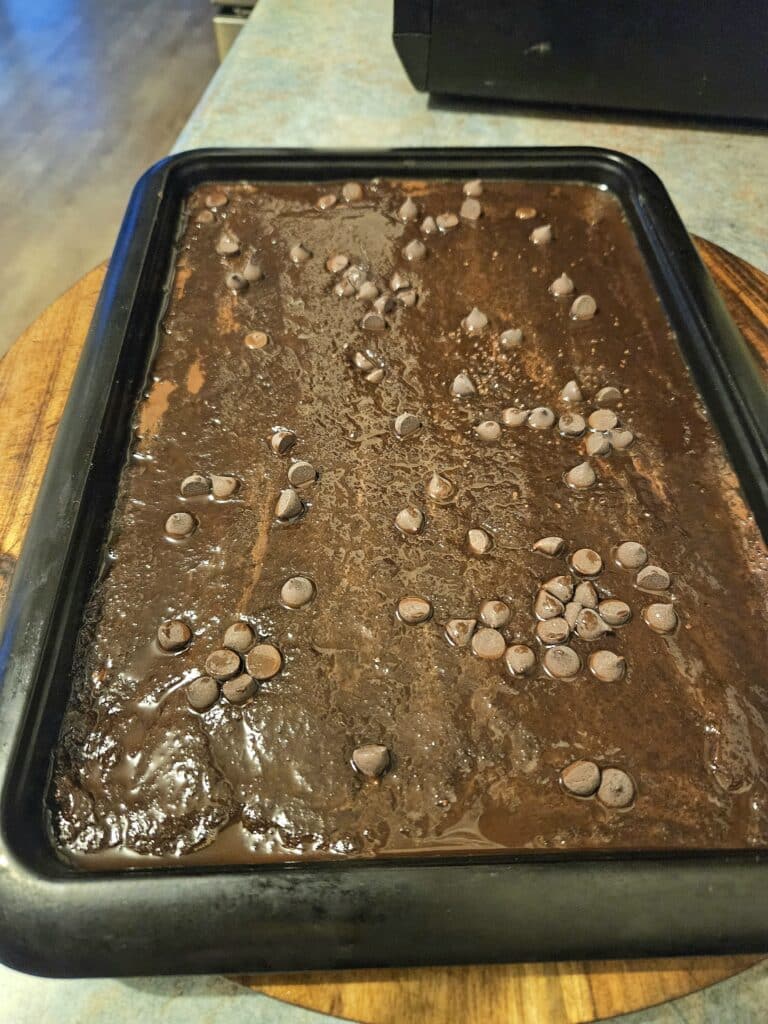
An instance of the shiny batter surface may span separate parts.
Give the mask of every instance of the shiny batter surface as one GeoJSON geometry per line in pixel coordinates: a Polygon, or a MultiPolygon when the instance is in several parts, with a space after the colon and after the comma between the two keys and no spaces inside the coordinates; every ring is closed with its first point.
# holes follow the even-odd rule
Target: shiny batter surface
{"type": "Polygon", "coordinates": [[[759,847],[768,841],[767,554],[687,370],[630,229],[614,197],[590,186],[485,181],[479,219],[423,236],[420,221],[462,207],[461,182],[364,182],[362,201],[345,202],[340,183],[210,186],[190,195],[173,287],[120,489],[107,560],[81,639],[82,657],[54,771],[52,824],[59,850],[88,868],[464,851],[759,847]],[[543,580],[569,572],[568,556],[583,546],[597,550],[605,564],[597,590],[632,607],[631,621],[596,641],[568,640],[583,665],[574,679],[554,679],[544,670],[532,604],[543,580]],[[622,392],[614,411],[635,442],[589,461],[598,481],[583,492],[567,487],[563,475],[585,460],[584,440],[521,424],[483,442],[473,428],[511,406],[590,414],[607,384],[622,392]],[[244,621],[282,653],[282,669],[241,706],[221,698],[206,712],[192,710],[185,693],[232,622],[244,621]],[[529,644],[537,654],[534,670],[523,677],[446,640],[446,621],[476,617],[481,600],[502,599],[511,611],[504,642],[529,644]],[[346,254],[381,291],[398,269],[418,293],[417,305],[385,311],[382,332],[360,327],[371,302],[333,294],[343,275],[325,268],[331,255],[346,254]],[[559,773],[580,758],[629,773],[637,792],[622,810],[567,793],[559,773]],[[638,541],[672,579],[664,594],[645,594],[613,558],[618,543],[638,541]],[[300,488],[303,515],[284,524],[275,518],[275,504],[297,459],[317,467],[318,481],[300,488]],[[192,473],[235,476],[241,483],[233,498],[181,497],[180,482],[192,473]],[[372,781],[350,765],[354,749],[369,742],[389,749],[389,771],[372,781]],[[619,652],[627,661],[623,680],[601,683],[586,667],[596,649],[619,652]],[[166,619],[185,620],[193,639],[180,653],[162,653],[154,638],[166,619]],[[680,623],[671,635],[656,634],[641,613],[653,601],[673,603],[680,623]],[[298,574],[315,584],[314,600],[300,609],[280,605],[281,585],[298,574]],[[431,618],[410,626],[396,616],[398,601],[409,594],[431,601],[431,618]],[[198,527],[183,541],[165,536],[166,518],[189,511],[198,527]],[[407,505],[425,513],[423,532],[404,536],[394,518],[407,505]],[[455,496],[441,505],[425,493],[435,470],[455,485],[455,496]],[[250,255],[265,275],[237,292],[226,275],[241,272],[250,255]],[[593,295],[598,313],[581,322],[568,315],[574,297],[593,295]],[[477,526],[491,534],[491,552],[471,555],[466,532],[477,526]],[[534,541],[553,534],[567,541],[558,558],[532,551],[534,541]],[[294,430],[298,442],[281,456],[269,444],[275,428],[294,430]],[[418,416],[422,429],[398,438],[393,421],[404,411],[418,416]],[[557,300],[548,285],[565,272],[574,282],[574,295],[557,300]],[[238,254],[216,255],[222,228],[238,236],[238,254]],[[472,337],[460,325],[476,306],[488,324],[472,337]],[[396,213],[408,194],[418,205],[418,220],[403,224],[396,213]],[[357,352],[386,373],[378,384],[354,364],[357,352]],[[401,251],[413,239],[423,240],[427,258],[409,263],[401,251]],[[457,399],[449,389],[463,371],[477,393],[457,399]],[[210,191],[225,191],[228,201],[198,220],[210,191]],[[558,396],[569,380],[578,381],[584,401],[567,403],[558,396]],[[264,348],[249,348],[243,339],[256,330],[270,336],[264,348]],[[520,345],[502,348],[501,332],[522,328],[520,345]],[[536,246],[529,233],[549,223],[552,239],[536,246]],[[289,254],[300,243],[312,257],[294,264],[289,254]],[[319,211],[316,200],[330,192],[337,205],[319,211]]]}

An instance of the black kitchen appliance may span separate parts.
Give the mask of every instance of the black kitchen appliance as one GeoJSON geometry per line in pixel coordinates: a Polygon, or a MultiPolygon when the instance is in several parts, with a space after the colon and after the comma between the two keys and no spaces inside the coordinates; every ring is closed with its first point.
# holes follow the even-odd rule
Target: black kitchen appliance
{"type": "Polygon", "coordinates": [[[651,0],[599,0],[593,5],[561,0],[395,0],[394,44],[415,88],[437,94],[583,108],[605,108],[768,122],[768,4],[763,0],[651,0]]]}

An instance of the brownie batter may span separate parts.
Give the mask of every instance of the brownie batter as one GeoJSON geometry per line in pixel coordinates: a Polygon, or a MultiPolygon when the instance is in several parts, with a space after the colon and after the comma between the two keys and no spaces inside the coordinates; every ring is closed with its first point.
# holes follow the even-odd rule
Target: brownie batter
{"type": "Polygon", "coordinates": [[[614,196],[593,186],[481,181],[209,185],[189,196],[168,304],[120,487],[103,574],[93,596],[54,773],[51,823],[62,854],[88,868],[459,852],[758,847],[768,842],[767,558],[764,546],[687,370],[633,235],[614,196]]]}

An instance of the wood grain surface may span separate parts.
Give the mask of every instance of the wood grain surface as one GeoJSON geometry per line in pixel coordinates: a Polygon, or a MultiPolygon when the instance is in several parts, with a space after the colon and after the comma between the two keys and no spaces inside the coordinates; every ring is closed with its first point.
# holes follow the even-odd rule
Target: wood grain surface
{"type": "MultiPolygon", "coordinates": [[[[757,957],[715,957],[666,960],[576,962],[349,971],[239,978],[252,988],[285,1001],[368,1024],[436,1024],[448,1021],[494,1024],[582,1024],[672,999],[733,975],[757,961],[757,957]]],[[[0,362],[0,600],[7,591],[106,268],[105,264],[88,273],[39,317],[0,362]]],[[[768,373],[768,276],[711,243],[696,241],[735,321],[768,373]]]]}

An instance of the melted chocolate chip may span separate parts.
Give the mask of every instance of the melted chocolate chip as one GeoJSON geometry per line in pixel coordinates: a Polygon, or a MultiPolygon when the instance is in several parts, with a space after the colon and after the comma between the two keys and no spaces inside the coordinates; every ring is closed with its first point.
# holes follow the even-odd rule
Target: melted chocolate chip
{"type": "Polygon", "coordinates": [[[388,748],[382,745],[369,743],[356,748],[352,755],[352,764],[357,772],[369,779],[377,779],[386,773],[390,766],[391,760],[388,748]]]}
{"type": "Polygon", "coordinates": [[[507,669],[512,676],[521,676],[529,674],[535,666],[536,662],[536,658],[532,649],[526,645],[522,644],[515,644],[506,649],[504,657],[507,669]]]}
{"type": "Polygon", "coordinates": [[[203,712],[211,708],[217,701],[219,697],[219,684],[208,676],[202,676],[189,683],[185,689],[187,701],[195,711],[203,712]]]}
{"type": "Polygon", "coordinates": [[[188,646],[192,638],[192,632],[187,623],[179,619],[173,619],[164,621],[159,627],[157,633],[158,644],[164,652],[179,652],[188,646]]]}
{"type": "Polygon", "coordinates": [[[460,647],[464,647],[469,644],[477,624],[477,620],[472,618],[467,619],[452,619],[447,622],[445,628],[446,637],[453,646],[460,647]]]}
{"type": "Polygon", "coordinates": [[[494,628],[482,627],[473,634],[471,644],[473,653],[484,660],[495,660],[500,658],[504,655],[506,647],[503,635],[494,628]]]}
{"type": "Polygon", "coordinates": [[[279,649],[271,643],[259,643],[247,653],[245,660],[247,672],[256,680],[264,681],[272,678],[280,672],[283,662],[282,655],[279,649]]]}
{"type": "Polygon", "coordinates": [[[431,617],[432,613],[432,606],[430,601],[424,598],[413,595],[402,597],[398,603],[397,610],[398,616],[402,622],[410,625],[423,623],[431,617]]]}
{"type": "Polygon", "coordinates": [[[592,796],[597,792],[601,781],[601,771],[597,764],[589,760],[577,760],[562,770],[560,774],[560,780],[566,791],[573,795],[584,798],[592,796]]]}

